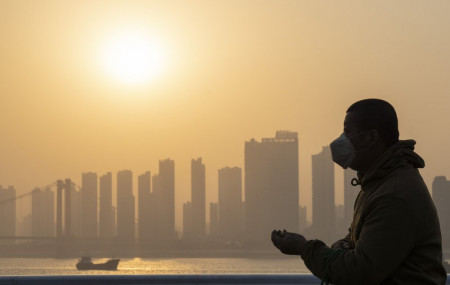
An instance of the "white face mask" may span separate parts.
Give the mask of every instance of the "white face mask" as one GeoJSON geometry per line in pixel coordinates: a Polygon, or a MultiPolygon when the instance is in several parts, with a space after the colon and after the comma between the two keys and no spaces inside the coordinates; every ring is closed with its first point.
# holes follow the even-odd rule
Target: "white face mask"
{"type": "MultiPolygon", "coordinates": [[[[357,153],[365,151],[369,149],[373,146],[373,142],[367,146],[359,150],[356,150],[352,143],[346,135],[342,132],[341,136],[334,140],[330,145],[330,149],[331,149],[333,161],[342,167],[342,168],[347,169],[352,163],[357,153]]],[[[360,134],[370,132],[368,131],[363,131],[358,133],[349,137],[359,136],[360,134]]]]}
{"type": "Polygon", "coordinates": [[[351,142],[343,132],[341,136],[334,140],[330,145],[332,156],[333,161],[339,165],[343,168],[346,169],[350,166],[354,159],[356,154],[356,150],[351,142]]]}

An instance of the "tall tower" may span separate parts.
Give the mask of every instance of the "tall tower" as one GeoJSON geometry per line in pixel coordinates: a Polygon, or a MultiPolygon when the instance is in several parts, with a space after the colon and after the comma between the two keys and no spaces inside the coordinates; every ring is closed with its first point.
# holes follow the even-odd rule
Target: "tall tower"
{"type": "Polygon", "coordinates": [[[7,187],[9,188],[4,188],[0,185],[0,201],[9,200],[0,204],[0,236],[15,236],[16,234],[16,189],[12,186],[7,187]]]}
{"type": "Polygon", "coordinates": [[[149,237],[152,241],[155,241],[158,237],[159,236],[157,232],[159,228],[158,227],[158,226],[160,222],[158,214],[160,210],[158,205],[159,201],[158,197],[160,192],[159,181],[159,174],[154,174],[151,178],[151,189],[152,191],[149,196],[149,217],[148,219],[149,237]]]}
{"type": "Polygon", "coordinates": [[[432,185],[432,197],[436,207],[438,215],[441,228],[441,232],[443,245],[444,248],[450,248],[450,210],[449,206],[450,202],[450,181],[447,180],[445,176],[438,176],[434,178],[432,185]]]}
{"type": "Polygon", "coordinates": [[[135,199],[133,193],[133,176],[132,171],[128,170],[122,170],[117,173],[117,237],[120,239],[128,239],[130,240],[135,238],[135,199]]]}
{"type": "Polygon", "coordinates": [[[218,228],[219,236],[228,239],[237,239],[242,232],[243,226],[243,215],[241,210],[242,206],[242,169],[237,167],[231,168],[227,167],[218,170],[218,228]]]}
{"type": "Polygon", "coordinates": [[[100,177],[100,182],[99,180],[100,188],[100,200],[99,223],[99,236],[102,238],[110,238],[115,236],[115,209],[112,205],[112,174],[113,173],[109,172],[104,175],[100,177]]]}
{"type": "Polygon", "coordinates": [[[82,219],[81,214],[82,204],[82,200],[80,191],[77,191],[73,185],[69,185],[67,190],[65,191],[70,191],[70,195],[71,199],[70,203],[71,203],[70,207],[71,229],[71,234],[76,237],[81,237],[82,235],[82,219]]]}
{"type": "Polygon", "coordinates": [[[248,240],[255,240],[266,241],[268,235],[274,229],[286,229],[294,232],[298,231],[299,225],[299,196],[298,145],[297,132],[277,131],[275,138],[263,138],[262,142],[258,142],[253,139],[245,143],[245,228],[248,240]]]}
{"type": "Polygon", "coordinates": [[[206,210],[205,185],[205,166],[202,162],[201,158],[196,159],[192,159],[191,164],[191,203],[192,201],[191,210],[191,219],[192,233],[196,236],[204,236],[206,232],[206,218],[205,214],[206,210]]]}
{"type": "Polygon", "coordinates": [[[157,188],[155,189],[157,208],[156,206],[157,214],[157,223],[156,238],[160,241],[167,241],[175,238],[175,165],[173,160],[167,159],[159,161],[159,174],[156,182],[157,188]]]}
{"type": "Polygon", "coordinates": [[[38,188],[33,190],[31,200],[32,200],[31,213],[31,232],[32,236],[39,237],[47,237],[54,236],[55,232],[54,209],[54,192],[49,189],[42,191],[38,188]]]}
{"type": "Polygon", "coordinates": [[[138,232],[140,240],[146,240],[150,239],[151,235],[151,231],[150,224],[152,216],[150,212],[152,207],[151,202],[151,173],[148,171],[143,174],[138,176],[138,232]]]}
{"type": "Polygon", "coordinates": [[[335,198],[334,175],[334,163],[331,158],[331,151],[329,146],[327,146],[322,148],[322,152],[312,156],[312,203],[312,212],[313,230],[319,239],[329,241],[335,237],[335,198]]]}
{"type": "Polygon", "coordinates": [[[98,211],[97,207],[98,193],[97,195],[98,187],[98,179],[97,174],[92,172],[82,174],[81,200],[82,207],[81,211],[82,223],[82,237],[88,237],[90,238],[97,237],[98,233],[98,211]]]}

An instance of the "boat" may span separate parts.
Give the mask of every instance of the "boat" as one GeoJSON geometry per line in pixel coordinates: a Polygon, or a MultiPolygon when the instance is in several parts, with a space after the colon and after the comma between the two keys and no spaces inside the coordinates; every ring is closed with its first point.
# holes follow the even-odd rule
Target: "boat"
{"type": "Polygon", "coordinates": [[[84,256],[86,257],[81,257],[76,265],[77,269],[80,270],[117,270],[117,269],[120,259],[110,259],[107,261],[103,263],[93,263],[91,257],[90,257],[84,256]]]}

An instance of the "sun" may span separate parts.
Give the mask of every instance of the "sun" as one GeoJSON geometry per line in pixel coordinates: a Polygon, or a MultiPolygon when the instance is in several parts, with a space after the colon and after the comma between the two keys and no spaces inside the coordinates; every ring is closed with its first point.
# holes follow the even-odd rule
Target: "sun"
{"type": "Polygon", "coordinates": [[[161,44],[144,33],[136,31],[128,31],[118,33],[107,40],[101,52],[102,64],[105,70],[113,79],[126,84],[135,85],[145,83],[155,79],[163,73],[166,62],[166,56],[161,44]]]}

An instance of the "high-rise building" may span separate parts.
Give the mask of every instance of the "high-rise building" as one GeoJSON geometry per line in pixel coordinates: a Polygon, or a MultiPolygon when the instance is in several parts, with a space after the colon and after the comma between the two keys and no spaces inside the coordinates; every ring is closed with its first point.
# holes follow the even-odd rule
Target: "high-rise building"
{"type": "Polygon", "coordinates": [[[138,229],[139,239],[143,241],[143,240],[147,240],[151,239],[152,232],[151,223],[152,218],[151,213],[153,205],[151,205],[151,173],[148,171],[143,174],[138,176],[138,229]]]}
{"type": "Polygon", "coordinates": [[[156,238],[160,241],[168,241],[176,237],[175,232],[175,165],[173,160],[168,159],[159,161],[159,173],[155,182],[154,194],[155,192],[157,218],[156,227],[156,238]]]}
{"type": "Polygon", "coordinates": [[[227,239],[238,239],[242,233],[243,227],[243,214],[241,210],[242,208],[242,169],[237,167],[230,168],[229,166],[218,170],[218,225],[218,232],[220,237],[227,239]]]}
{"type": "Polygon", "coordinates": [[[12,185],[7,188],[3,188],[0,184],[0,201],[3,201],[0,204],[0,236],[15,236],[16,234],[16,190],[12,185]]]}
{"type": "Polygon", "coordinates": [[[31,235],[37,237],[49,237],[55,235],[55,226],[54,203],[54,192],[49,189],[43,191],[36,187],[32,192],[31,201],[31,235]]]}
{"type": "Polygon", "coordinates": [[[246,207],[245,218],[245,228],[247,239],[266,241],[268,232],[269,233],[274,229],[286,229],[297,233],[299,225],[299,182],[298,159],[298,145],[297,132],[277,131],[275,138],[263,138],[261,142],[258,142],[253,139],[245,143],[245,203],[246,207]]]}
{"type": "Polygon", "coordinates": [[[82,208],[81,216],[82,218],[82,237],[87,237],[92,238],[98,236],[98,210],[97,206],[98,194],[97,195],[98,187],[98,179],[97,174],[92,172],[82,174],[81,200],[82,208]]]}
{"type": "Polygon", "coordinates": [[[327,241],[330,241],[335,238],[335,198],[334,175],[334,163],[331,158],[331,151],[329,146],[323,147],[322,152],[312,156],[312,221],[313,231],[317,238],[327,241]]]}
{"type": "Polygon", "coordinates": [[[192,237],[192,211],[191,202],[185,202],[187,203],[183,203],[183,238],[188,238],[192,237]]]}
{"type": "Polygon", "coordinates": [[[206,210],[206,201],[205,178],[205,166],[202,162],[201,158],[196,159],[192,159],[191,164],[191,216],[192,214],[191,220],[192,234],[196,236],[204,236],[206,233],[206,218],[205,214],[206,210]]]}
{"type": "Polygon", "coordinates": [[[135,238],[135,198],[133,194],[133,176],[132,171],[128,170],[122,170],[117,173],[117,237],[120,239],[127,239],[131,240],[135,238]]]}
{"type": "Polygon", "coordinates": [[[157,232],[158,228],[159,217],[158,216],[158,199],[159,187],[159,174],[156,174],[151,177],[151,188],[152,192],[149,194],[148,203],[148,214],[149,216],[146,222],[147,222],[147,226],[149,230],[149,234],[148,238],[152,241],[156,240],[158,236],[157,232]]]}
{"type": "Polygon", "coordinates": [[[344,170],[344,224],[347,229],[350,228],[351,223],[353,219],[354,205],[357,196],[358,196],[360,188],[352,185],[352,179],[357,177],[357,173],[353,170],[348,168],[349,169],[344,170]]]}
{"type": "Polygon", "coordinates": [[[112,174],[113,173],[109,172],[101,176],[99,180],[100,196],[99,224],[99,236],[102,238],[111,238],[115,236],[115,209],[112,204],[112,174]]]}
{"type": "Polygon", "coordinates": [[[438,176],[434,178],[432,185],[432,197],[437,210],[438,215],[441,229],[442,240],[444,248],[450,248],[450,194],[450,181],[444,176],[438,176]]]}
{"type": "Polygon", "coordinates": [[[81,200],[82,202],[81,193],[74,188],[76,187],[71,186],[70,189],[71,204],[70,208],[71,216],[71,235],[77,237],[81,237],[82,235],[82,220],[81,215],[82,211],[81,200]]]}
{"type": "Polygon", "coordinates": [[[218,236],[218,203],[212,203],[211,201],[210,206],[210,235],[214,237],[218,236]]]}

